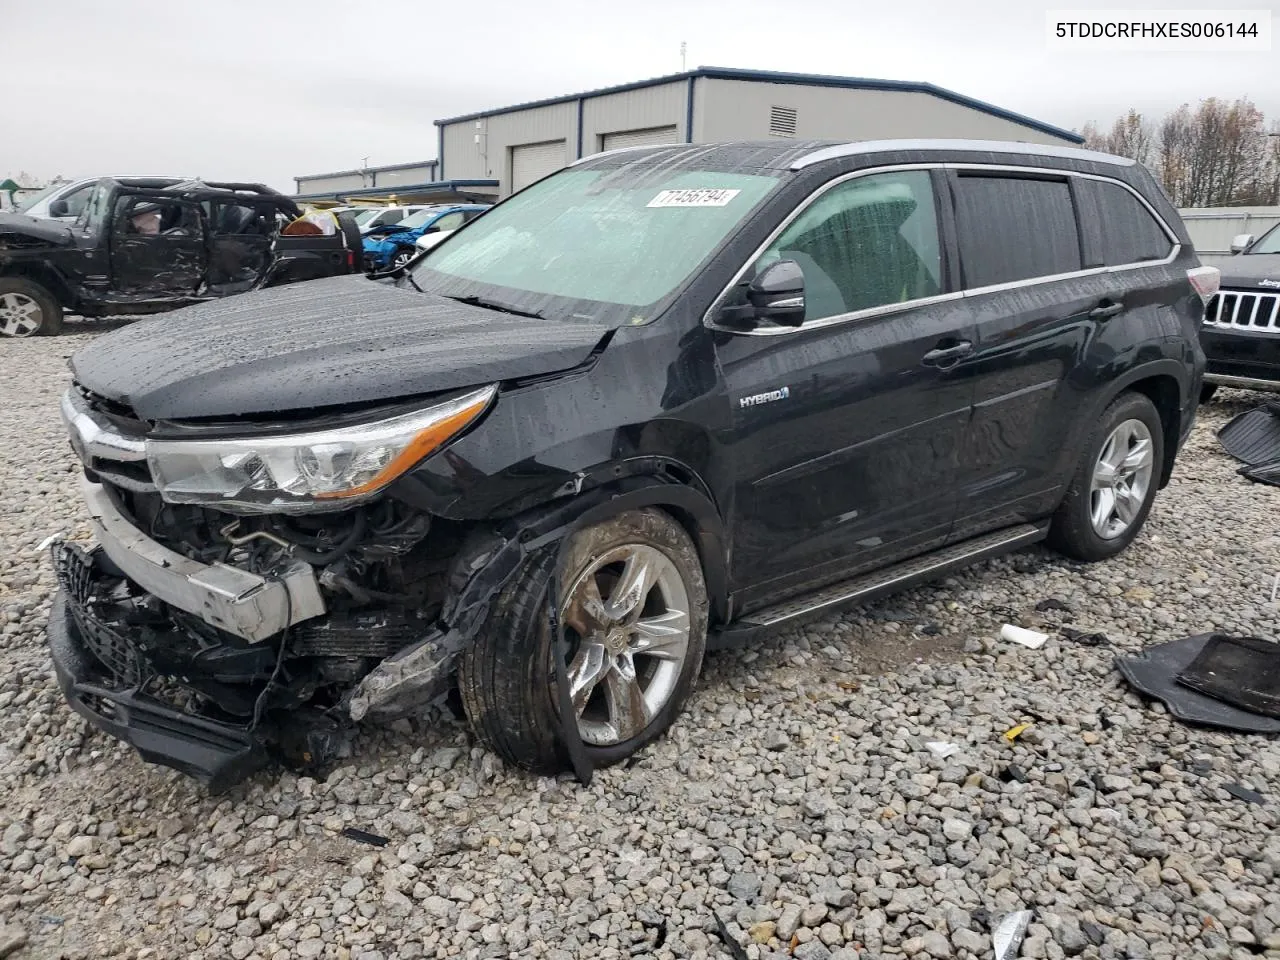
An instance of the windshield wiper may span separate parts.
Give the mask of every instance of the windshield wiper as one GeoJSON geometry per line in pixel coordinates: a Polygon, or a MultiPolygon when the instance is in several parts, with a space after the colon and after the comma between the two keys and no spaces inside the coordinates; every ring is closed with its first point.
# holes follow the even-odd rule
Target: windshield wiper
{"type": "Polygon", "coordinates": [[[469,295],[465,296],[450,296],[446,297],[461,303],[515,315],[539,319],[546,319],[544,315],[538,312],[521,309],[492,299],[476,295],[469,295]]]}

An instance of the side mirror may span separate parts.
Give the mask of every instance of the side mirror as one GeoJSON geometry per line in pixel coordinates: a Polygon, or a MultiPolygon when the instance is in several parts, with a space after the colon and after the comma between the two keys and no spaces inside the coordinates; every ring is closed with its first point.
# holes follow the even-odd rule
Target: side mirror
{"type": "Polygon", "coordinates": [[[1254,235],[1245,233],[1237,235],[1232,239],[1231,246],[1231,252],[1234,256],[1242,253],[1254,242],[1254,235]]]}
{"type": "Polygon", "coordinates": [[[804,276],[801,266],[794,260],[781,260],[772,264],[759,273],[749,284],[747,294],[755,318],[793,326],[802,325],[805,315],[804,276]]]}
{"type": "Polygon", "coordinates": [[[56,218],[68,217],[70,213],[68,202],[64,199],[50,201],[49,208],[49,217],[56,218]]]}

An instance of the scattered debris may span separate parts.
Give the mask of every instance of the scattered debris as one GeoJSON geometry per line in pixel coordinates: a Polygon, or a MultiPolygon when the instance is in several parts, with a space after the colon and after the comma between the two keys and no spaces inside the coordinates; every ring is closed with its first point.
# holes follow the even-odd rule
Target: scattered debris
{"type": "Polygon", "coordinates": [[[1280,486],[1280,459],[1252,466],[1243,466],[1237,470],[1237,474],[1251,481],[1272,486],[1280,486]]]}
{"type": "Polygon", "coordinates": [[[736,960],[749,960],[749,956],[737,933],[741,928],[731,919],[726,919],[719,911],[715,911],[714,915],[717,933],[722,943],[730,955],[736,960]]]}
{"type": "Polygon", "coordinates": [[[861,689],[861,685],[854,681],[837,681],[836,686],[843,691],[852,692],[856,692],[861,689]]]}
{"type": "Polygon", "coordinates": [[[1270,718],[1237,707],[1193,689],[1179,682],[1178,677],[1202,652],[1211,635],[1201,634],[1146,648],[1140,656],[1116,658],[1116,665],[1130,685],[1147,696],[1164,702],[1172,715],[1187,722],[1243,732],[1260,733],[1280,733],[1280,719],[1270,718]]]}
{"type": "Polygon", "coordinates": [[[959,752],[961,747],[953,743],[940,741],[925,742],[924,746],[932,753],[941,759],[945,759],[959,752]]]}
{"type": "Polygon", "coordinates": [[[1109,644],[1109,640],[1104,632],[1083,630],[1064,625],[1059,631],[1060,635],[1066,639],[1087,646],[1104,646],[1109,644]]]}
{"type": "Polygon", "coordinates": [[[1280,719],[1280,644],[1258,637],[1237,637],[1221,634],[1211,634],[1199,654],[1177,676],[1178,683],[1219,700],[1255,714],[1280,719]]]}
{"type": "Polygon", "coordinates": [[[63,539],[67,536],[65,531],[60,531],[47,537],[31,552],[34,554],[43,555],[54,542],[59,539],[63,539]]]}
{"type": "Polygon", "coordinates": [[[1003,734],[1004,739],[1011,743],[1032,726],[1030,722],[1024,722],[1012,727],[1003,734]]]}
{"type": "Polygon", "coordinates": [[[1017,957],[1028,926],[1033,916],[1032,911],[1024,910],[1007,915],[1000,920],[993,933],[994,960],[1013,960],[1017,957]]]}
{"type": "Polygon", "coordinates": [[[357,842],[379,847],[385,847],[389,842],[389,838],[351,827],[345,827],[341,832],[342,836],[357,842]]]}
{"type": "Polygon", "coordinates": [[[37,920],[42,923],[57,926],[63,925],[66,921],[61,916],[46,914],[37,915],[37,920]]]}
{"type": "Polygon", "coordinates": [[[1037,612],[1061,611],[1069,613],[1073,612],[1071,606],[1062,600],[1055,598],[1047,598],[1039,601],[1034,607],[1037,612]]]}
{"type": "Polygon", "coordinates": [[[1001,628],[1000,635],[1002,639],[1022,645],[1031,649],[1039,649],[1048,639],[1048,635],[1040,632],[1006,623],[1001,628]]]}
{"type": "Polygon", "coordinates": [[[1280,402],[1268,401],[1260,406],[1236,416],[1217,432],[1219,443],[1229,455],[1251,467],[1280,461],[1280,402]]]}
{"type": "Polygon", "coordinates": [[[1019,766],[1010,764],[1001,771],[1000,775],[1000,779],[1005,782],[1017,782],[1024,783],[1028,782],[1028,776],[1025,770],[1019,766]]]}
{"type": "Polygon", "coordinates": [[[1265,801],[1263,795],[1238,783],[1233,783],[1223,784],[1223,789],[1236,798],[1249,803],[1256,804],[1261,804],[1265,801]]]}
{"type": "Polygon", "coordinates": [[[931,636],[941,635],[942,629],[940,625],[931,622],[923,625],[919,629],[919,631],[922,635],[931,636]]]}

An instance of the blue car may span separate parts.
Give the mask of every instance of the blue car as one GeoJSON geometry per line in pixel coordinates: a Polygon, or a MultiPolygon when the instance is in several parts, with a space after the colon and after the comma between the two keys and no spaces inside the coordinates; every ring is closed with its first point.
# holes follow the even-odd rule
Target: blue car
{"type": "Polygon", "coordinates": [[[451,232],[480,215],[489,206],[480,204],[456,204],[425,207],[397,224],[379,226],[370,231],[363,240],[365,271],[382,271],[403,265],[419,251],[414,247],[417,239],[427,234],[451,232]]]}

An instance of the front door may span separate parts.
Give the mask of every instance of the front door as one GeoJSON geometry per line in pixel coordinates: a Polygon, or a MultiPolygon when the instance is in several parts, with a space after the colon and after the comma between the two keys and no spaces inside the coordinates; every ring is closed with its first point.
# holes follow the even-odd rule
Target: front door
{"type": "Polygon", "coordinates": [[[955,373],[955,365],[972,343],[973,331],[962,301],[947,296],[934,175],[927,171],[911,170],[858,176],[836,183],[803,208],[747,272],[747,278],[774,261],[797,261],[805,277],[805,321],[797,328],[764,325],[748,332],[717,331],[717,355],[732,406],[731,453],[735,469],[731,576],[746,608],[774,597],[925,550],[946,541],[954,513],[957,454],[970,412],[971,386],[955,373]]]}
{"type": "Polygon", "coordinates": [[[111,227],[110,253],[113,292],[130,299],[149,300],[194,294],[204,282],[207,257],[200,209],[196,204],[174,198],[154,195],[121,194],[117,197],[111,227]]]}

